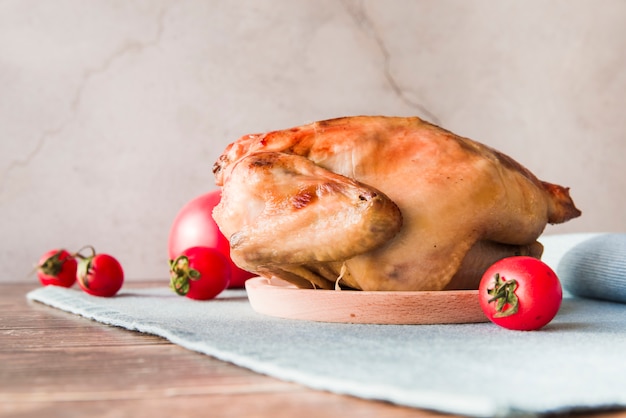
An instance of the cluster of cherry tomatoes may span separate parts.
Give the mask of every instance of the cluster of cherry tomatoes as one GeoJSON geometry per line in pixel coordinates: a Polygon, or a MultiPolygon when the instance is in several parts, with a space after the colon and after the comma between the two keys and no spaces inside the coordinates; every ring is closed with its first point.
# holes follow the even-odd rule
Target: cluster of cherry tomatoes
{"type": "MultiPolygon", "coordinates": [[[[175,218],[170,230],[168,242],[170,286],[177,294],[198,300],[206,300],[214,298],[227,288],[243,288],[246,280],[254,275],[237,267],[231,260],[229,242],[219,229],[212,216],[213,208],[220,202],[221,194],[218,189],[199,196],[184,205],[175,218]]],[[[76,282],[87,293],[97,296],[114,296],[122,286],[124,278],[123,270],[119,262],[113,257],[107,254],[97,254],[93,248],[88,246],[92,253],[88,257],[79,252],[72,254],[63,249],[49,251],[42,256],[37,268],[38,277],[42,284],[70,287],[76,282]]]]}
{"type": "Polygon", "coordinates": [[[196,300],[207,300],[215,297],[227,288],[243,288],[246,280],[254,275],[237,267],[230,258],[230,247],[229,242],[219,229],[212,216],[213,208],[219,204],[221,197],[221,193],[218,189],[196,197],[183,206],[175,218],[170,230],[168,242],[168,248],[170,263],[170,287],[177,293],[196,300]]]}
{"type": "Polygon", "coordinates": [[[97,253],[93,247],[87,246],[75,253],[70,253],[64,249],[57,249],[46,252],[41,258],[37,267],[37,275],[41,283],[46,286],[52,285],[70,288],[77,282],[80,288],[87,293],[94,296],[110,297],[115,295],[121,288],[124,280],[124,275],[122,267],[118,260],[110,255],[97,253]],[[92,254],[85,256],[80,252],[89,249],[92,254]]]}

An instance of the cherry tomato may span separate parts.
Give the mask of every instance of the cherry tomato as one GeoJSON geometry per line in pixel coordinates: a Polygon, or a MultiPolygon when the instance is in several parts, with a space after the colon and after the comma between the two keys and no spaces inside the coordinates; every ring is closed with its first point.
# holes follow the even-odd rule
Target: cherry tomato
{"type": "Polygon", "coordinates": [[[228,287],[231,273],[231,267],[228,259],[220,252],[214,248],[202,247],[193,247],[183,251],[180,255],[170,261],[170,277],[171,275],[170,287],[179,294],[192,299],[201,300],[213,299],[225,289],[228,287]]]}
{"type": "Polygon", "coordinates": [[[199,196],[188,202],[177,214],[171,227],[168,242],[168,249],[169,259],[174,259],[186,249],[198,246],[217,249],[228,261],[231,271],[229,288],[243,288],[246,280],[255,275],[240,268],[233,263],[230,257],[230,246],[228,240],[220,231],[212,216],[213,208],[218,205],[221,198],[221,190],[215,190],[199,196]]]}
{"type": "Polygon", "coordinates": [[[555,272],[547,265],[541,261],[532,257],[522,256],[516,256],[499,260],[486,270],[479,285],[479,297],[481,308],[492,322],[505,328],[513,330],[535,330],[541,328],[550,322],[556,315],[560,307],[562,299],[562,290],[560,282],[555,272]]]}
{"type": "Polygon", "coordinates": [[[76,280],[77,262],[73,256],[67,251],[63,249],[57,249],[46,252],[40,259],[37,269],[37,277],[44,286],[51,285],[66,287],[70,287],[74,284],[76,280]]]}
{"type": "Polygon", "coordinates": [[[106,254],[95,254],[95,250],[92,256],[81,259],[78,266],[77,278],[80,288],[89,294],[96,296],[107,297],[113,296],[121,289],[124,279],[124,273],[121,265],[117,259],[110,255],[106,254]]]}

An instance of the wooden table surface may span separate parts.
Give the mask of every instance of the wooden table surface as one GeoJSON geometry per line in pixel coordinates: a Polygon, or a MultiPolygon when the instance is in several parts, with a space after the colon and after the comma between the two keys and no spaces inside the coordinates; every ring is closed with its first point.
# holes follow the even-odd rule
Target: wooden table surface
{"type": "MultiPolygon", "coordinates": [[[[440,417],[447,415],[318,391],[262,375],[177,346],[159,337],[108,326],[34,302],[26,301],[25,294],[38,286],[31,284],[0,284],[0,416],[15,417],[189,417],[195,416],[222,417],[440,417]]],[[[597,416],[626,417],[626,412],[611,412],[597,416]]],[[[142,282],[125,286],[147,286],[142,282]]]]}

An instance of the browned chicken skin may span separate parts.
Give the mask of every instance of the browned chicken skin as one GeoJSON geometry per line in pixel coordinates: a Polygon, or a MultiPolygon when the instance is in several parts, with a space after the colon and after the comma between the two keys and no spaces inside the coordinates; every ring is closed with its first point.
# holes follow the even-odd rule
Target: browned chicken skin
{"type": "Polygon", "coordinates": [[[217,184],[222,186],[222,199],[212,215],[231,244],[231,257],[241,267],[265,276],[282,278],[300,287],[335,288],[336,284],[346,288],[365,290],[433,290],[477,288],[481,275],[487,267],[500,258],[522,254],[540,257],[542,248],[537,239],[548,223],[561,223],[580,215],[566,188],[541,181],[514,160],[484,145],[459,136],[417,118],[361,116],[329,120],[280,131],[245,136],[228,146],[214,166],[217,184]]]}

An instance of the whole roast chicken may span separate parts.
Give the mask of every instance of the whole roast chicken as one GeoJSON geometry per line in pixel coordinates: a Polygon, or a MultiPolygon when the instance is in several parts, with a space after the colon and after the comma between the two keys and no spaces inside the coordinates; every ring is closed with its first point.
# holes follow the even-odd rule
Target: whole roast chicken
{"type": "Polygon", "coordinates": [[[214,166],[217,185],[222,187],[221,203],[214,209],[213,217],[231,244],[231,259],[242,268],[263,276],[280,278],[302,288],[347,289],[374,291],[404,291],[476,289],[483,273],[492,263],[507,256],[528,255],[539,258],[544,248],[536,241],[548,223],[561,223],[580,215],[566,188],[538,180],[533,174],[509,157],[480,143],[462,137],[415,117],[358,116],[327,120],[285,130],[244,136],[227,147],[214,166]]]}

